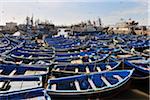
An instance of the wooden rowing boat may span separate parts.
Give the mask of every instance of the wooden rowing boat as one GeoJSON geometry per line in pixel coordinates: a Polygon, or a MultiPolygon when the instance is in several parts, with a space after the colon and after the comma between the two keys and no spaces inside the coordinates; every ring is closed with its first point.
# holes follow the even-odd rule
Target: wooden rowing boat
{"type": "Polygon", "coordinates": [[[14,100],[19,99],[28,99],[40,96],[44,96],[44,92],[43,94],[44,88],[42,86],[41,78],[38,76],[26,76],[12,77],[14,78],[10,77],[6,77],[5,75],[5,77],[0,75],[0,98],[1,100],[12,99],[14,100]]]}
{"type": "Polygon", "coordinates": [[[53,69],[52,67],[51,73],[55,76],[57,77],[68,76],[82,74],[86,74],[98,72],[109,71],[113,70],[120,66],[121,62],[115,61],[110,61],[106,62],[102,62],[94,64],[82,65],[65,65],[67,66],[63,65],[55,65],[53,69]]]}
{"type": "MultiPolygon", "coordinates": [[[[133,70],[117,70],[115,71],[105,72],[101,72],[88,74],[73,76],[59,78],[53,79],[49,79],[48,83],[47,92],[50,96],[50,97],[54,98],[69,97],[87,96],[91,95],[96,94],[100,96],[102,96],[106,93],[108,97],[108,92],[109,90],[109,93],[114,90],[118,90],[121,86],[125,85],[129,80],[133,72],[133,70]]],[[[109,94],[110,95],[112,94],[109,94]]]]}

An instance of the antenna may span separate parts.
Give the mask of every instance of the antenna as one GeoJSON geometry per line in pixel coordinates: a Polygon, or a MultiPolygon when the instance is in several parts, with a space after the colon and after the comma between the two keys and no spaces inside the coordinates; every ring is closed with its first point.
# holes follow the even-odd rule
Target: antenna
{"type": "Polygon", "coordinates": [[[32,27],[33,25],[33,15],[32,13],[31,22],[32,27]]]}
{"type": "Polygon", "coordinates": [[[101,18],[98,18],[99,26],[101,26],[101,18]]]}

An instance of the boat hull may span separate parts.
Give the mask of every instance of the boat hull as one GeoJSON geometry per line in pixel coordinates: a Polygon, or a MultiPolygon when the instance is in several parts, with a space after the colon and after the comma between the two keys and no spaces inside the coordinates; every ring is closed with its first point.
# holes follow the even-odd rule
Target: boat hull
{"type": "Polygon", "coordinates": [[[54,97],[55,98],[77,98],[77,97],[81,98],[92,97],[94,95],[102,98],[107,97],[108,97],[108,92],[114,94],[114,95],[119,92],[116,91],[121,90],[126,88],[123,87],[127,86],[128,83],[130,83],[129,81],[132,74],[134,70],[126,71],[123,72],[121,71],[113,72],[104,72],[91,74],[87,75],[83,75],[68,77],[64,77],[62,78],[49,80],[49,82],[48,89],[46,91],[48,95],[52,98],[54,97]],[[74,86],[69,80],[74,81],[75,87],[74,86]],[[119,76],[117,75],[120,75],[124,78],[122,78],[119,76]],[[105,75],[106,78],[105,79],[103,75],[105,75]],[[101,80],[99,80],[99,77],[101,77],[101,80]],[[66,83],[66,85],[63,85],[63,83],[66,83]],[[117,77],[117,81],[115,81],[116,79],[117,77]],[[88,78],[91,77],[92,79],[88,78]],[[111,83],[108,82],[112,81],[111,82],[111,83]],[[109,81],[106,80],[108,79],[109,81]],[[101,86],[103,87],[98,87],[101,86]],[[88,84],[87,82],[88,80],[88,84]],[[57,85],[57,89],[56,87],[57,85]],[[86,79],[87,78],[89,79],[86,79]],[[103,84],[104,83],[106,84],[103,84]]]}
{"type": "Polygon", "coordinates": [[[47,93],[50,97],[52,100],[64,100],[68,99],[75,100],[79,99],[79,100],[94,99],[100,98],[101,99],[108,99],[113,97],[117,95],[118,94],[120,93],[118,92],[124,91],[128,89],[129,89],[131,82],[131,80],[128,80],[126,84],[121,84],[116,87],[114,87],[114,88],[110,90],[110,89],[103,91],[91,91],[87,93],[88,92],[76,94],[77,93],[67,93],[67,95],[62,93],[63,94],[58,94],[55,92],[47,91],[47,93]]]}
{"type": "Polygon", "coordinates": [[[11,92],[3,94],[0,94],[0,99],[3,100],[10,100],[14,99],[12,100],[24,99],[35,98],[33,97],[43,96],[44,95],[43,90],[45,89],[41,88],[35,88],[31,89],[18,91],[13,92],[15,91],[13,91],[11,94],[11,92]]]}

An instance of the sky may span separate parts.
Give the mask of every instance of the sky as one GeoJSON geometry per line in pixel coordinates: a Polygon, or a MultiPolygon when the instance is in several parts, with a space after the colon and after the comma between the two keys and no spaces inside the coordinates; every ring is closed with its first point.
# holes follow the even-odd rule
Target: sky
{"type": "Polygon", "coordinates": [[[104,25],[113,25],[118,22],[119,22],[121,18],[125,20],[127,20],[130,18],[139,22],[140,25],[150,25],[149,16],[150,9],[148,5],[150,4],[149,0],[0,0],[0,25],[5,25],[6,22],[17,22],[18,24],[25,23],[25,20],[26,16],[30,16],[30,18],[33,14],[34,19],[38,19],[38,18],[42,21],[48,20],[53,23],[57,25],[69,25],[78,23],[82,21],[92,20],[96,20],[101,17],[102,23],[104,25]]]}

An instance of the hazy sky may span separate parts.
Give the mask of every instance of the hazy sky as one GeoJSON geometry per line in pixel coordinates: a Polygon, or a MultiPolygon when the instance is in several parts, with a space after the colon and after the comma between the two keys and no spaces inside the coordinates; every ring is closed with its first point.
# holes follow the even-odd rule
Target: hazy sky
{"type": "Polygon", "coordinates": [[[148,15],[150,10],[148,8],[148,0],[0,0],[0,24],[4,24],[11,21],[19,23],[25,23],[25,20],[26,16],[32,16],[33,13],[35,19],[39,18],[41,20],[47,20],[51,21],[55,24],[59,24],[60,25],[64,24],[65,25],[77,23],[83,20],[84,21],[89,20],[87,19],[96,20],[99,16],[102,20],[103,25],[116,24],[114,23],[119,22],[121,18],[125,19],[126,20],[130,18],[140,22],[139,23],[142,25],[150,25],[148,22],[148,15]]]}

